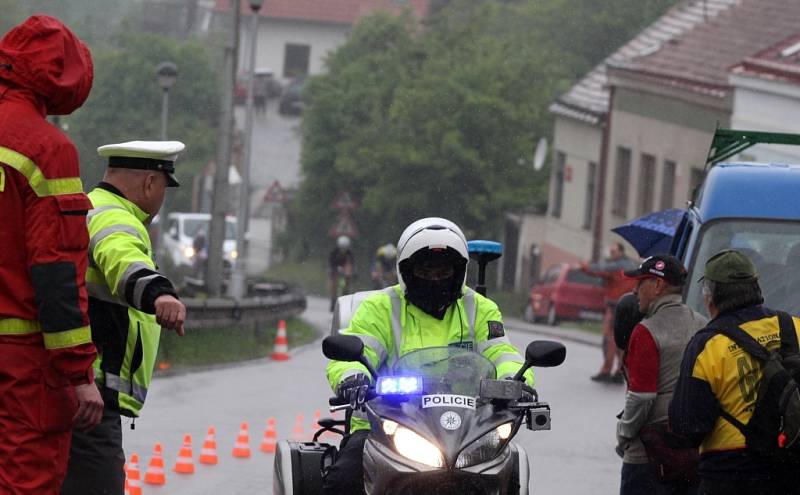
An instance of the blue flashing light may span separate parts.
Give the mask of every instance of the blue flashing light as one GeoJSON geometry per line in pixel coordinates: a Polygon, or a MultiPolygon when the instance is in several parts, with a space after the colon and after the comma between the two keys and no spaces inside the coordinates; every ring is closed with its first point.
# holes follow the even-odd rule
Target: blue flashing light
{"type": "Polygon", "coordinates": [[[474,254],[480,254],[484,253],[489,254],[502,255],[502,244],[498,242],[494,241],[482,240],[472,240],[468,242],[468,249],[469,253],[474,254]]]}
{"type": "Polygon", "coordinates": [[[377,393],[380,395],[402,395],[417,394],[422,392],[422,379],[418,376],[387,376],[378,378],[377,387],[377,393]]]}

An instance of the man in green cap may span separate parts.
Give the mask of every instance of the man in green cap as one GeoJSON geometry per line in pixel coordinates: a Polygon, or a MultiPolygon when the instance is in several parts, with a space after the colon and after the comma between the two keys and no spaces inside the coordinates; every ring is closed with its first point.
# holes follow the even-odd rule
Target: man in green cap
{"type": "Polygon", "coordinates": [[[700,455],[699,475],[701,479],[700,494],[800,494],[800,486],[797,482],[797,473],[748,447],[740,427],[747,425],[753,415],[762,374],[761,364],[725,333],[745,333],[772,352],[778,349],[782,340],[796,349],[800,319],[762,306],[763,299],[755,265],[747,256],[736,250],[725,250],[708,259],[702,279],[704,304],[710,318],[709,324],[694,336],[685,350],[680,374],[669,410],[669,419],[673,431],[686,437],[699,447],[700,455]]]}

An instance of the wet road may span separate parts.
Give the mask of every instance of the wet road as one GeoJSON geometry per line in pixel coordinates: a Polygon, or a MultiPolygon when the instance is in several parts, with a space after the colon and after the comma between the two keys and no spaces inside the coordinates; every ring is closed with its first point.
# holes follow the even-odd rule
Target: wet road
{"type": "MultiPolygon", "coordinates": [[[[278,437],[289,438],[297,415],[304,415],[303,425],[308,433],[314,410],[324,410],[330,391],[324,377],[325,362],[317,343],[292,351],[292,358],[286,362],[261,361],[179,376],[155,378],[149,393],[147,404],[133,431],[124,427],[126,455],[137,452],[141,459],[142,477],[155,442],[163,443],[168,483],[164,486],[144,485],[144,494],[219,495],[272,494],[272,456],[258,451],[268,417],[276,418],[278,437]],[[219,464],[215,466],[196,464],[197,472],[191,476],[172,473],[184,433],[192,434],[195,463],[209,425],[216,427],[219,464]],[[231,454],[239,427],[244,420],[249,423],[252,458],[234,459],[231,454]]],[[[521,431],[516,439],[532,457],[532,493],[550,493],[568,495],[618,493],[620,461],[613,452],[615,415],[622,407],[624,395],[622,386],[596,384],[587,379],[599,366],[600,352],[597,347],[573,341],[564,341],[567,347],[567,361],[560,368],[536,370],[537,385],[541,398],[551,404],[553,430],[545,432],[521,431]]],[[[545,327],[509,322],[507,326],[512,341],[522,350],[530,340],[549,337],[534,333],[536,329],[550,331],[545,327]]],[[[329,329],[330,317],[323,299],[311,298],[303,318],[322,329],[329,329]]]]}

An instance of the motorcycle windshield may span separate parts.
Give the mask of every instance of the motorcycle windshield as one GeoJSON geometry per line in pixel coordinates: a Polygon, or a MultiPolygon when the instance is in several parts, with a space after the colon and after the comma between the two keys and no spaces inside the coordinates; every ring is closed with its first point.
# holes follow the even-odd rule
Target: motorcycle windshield
{"type": "Polygon", "coordinates": [[[425,394],[453,394],[477,397],[480,393],[480,383],[482,378],[494,379],[496,375],[496,370],[492,362],[477,352],[457,347],[433,347],[410,352],[401,357],[395,364],[392,370],[394,375],[417,375],[423,378],[424,390],[425,394]]]}

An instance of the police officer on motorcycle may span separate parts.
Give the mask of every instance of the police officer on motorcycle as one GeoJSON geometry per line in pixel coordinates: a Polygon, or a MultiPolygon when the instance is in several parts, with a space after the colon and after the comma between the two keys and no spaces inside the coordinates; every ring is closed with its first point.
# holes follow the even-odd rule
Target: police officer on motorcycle
{"type": "MultiPolygon", "coordinates": [[[[522,367],[524,359],[506,336],[501,313],[495,303],[465,286],[468,258],[467,241],[460,228],[448,219],[430,217],[418,220],[405,229],[397,244],[397,271],[399,283],[365,299],[342,334],[359,337],[363,341],[365,355],[376,369],[385,369],[391,361],[411,351],[427,347],[455,346],[476,350],[495,364],[498,379],[510,378],[522,367]],[[401,333],[392,328],[403,328],[401,333]]],[[[364,445],[369,432],[369,422],[354,416],[351,425],[351,435],[343,444],[324,481],[324,494],[358,494],[364,491],[362,459],[364,445]]],[[[327,368],[327,378],[340,399],[349,401],[371,383],[369,374],[364,366],[356,362],[331,361],[327,368]]],[[[525,374],[527,384],[533,386],[533,373],[529,369],[525,374]]]]}

